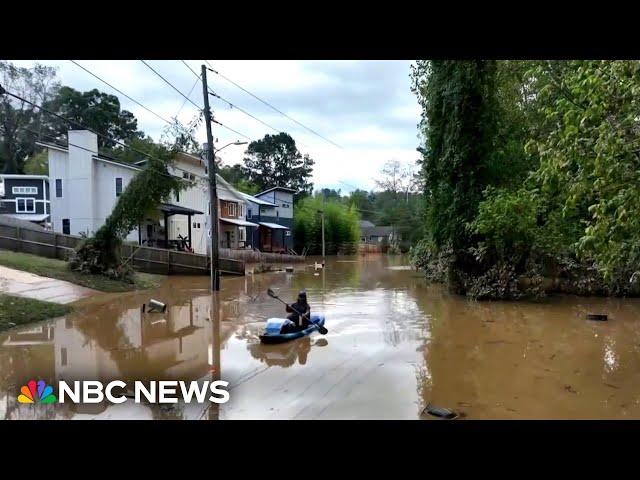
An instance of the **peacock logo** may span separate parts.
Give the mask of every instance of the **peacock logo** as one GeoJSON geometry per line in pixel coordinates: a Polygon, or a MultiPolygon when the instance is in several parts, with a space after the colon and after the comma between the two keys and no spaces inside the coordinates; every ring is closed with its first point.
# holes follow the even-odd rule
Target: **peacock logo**
{"type": "Polygon", "coordinates": [[[35,403],[50,404],[56,402],[57,398],[53,393],[53,388],[45,383],[47,382],[40,380],[36,381],[31,379],[27,384],[21,387],[19,395],[17,399],[19,403],[35,403]]]}

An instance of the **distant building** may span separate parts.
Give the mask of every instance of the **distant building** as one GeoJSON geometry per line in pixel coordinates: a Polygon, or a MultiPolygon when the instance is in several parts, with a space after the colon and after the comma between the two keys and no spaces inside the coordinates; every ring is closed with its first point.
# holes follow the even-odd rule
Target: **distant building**
{"type": "Polygon", "coordinates": [[[253,247],[265,252],[287,253],[293,247],[293,200],[296,190],[283,187],[273,187],[254,196],[258,201],[251,201],[251,221],[259,225],[252,230],[253,247]],[[257,219],[254,213],[257,212],[257,219]]]}
{"type": "Polygon", "coordinates": [[[394,242],[394,228],[391,226],[368,226],[362,227],[361,225],[361,243],[372,244],[377,244],[383,246],[388,246],[394,242]]]}
{"type": "Polygon", "coordinates": [[[50,201],[49,182],[47,176],[38,175],[0,174],[0,214],[46,226],[49,222],[50,214],[50,201]]]}

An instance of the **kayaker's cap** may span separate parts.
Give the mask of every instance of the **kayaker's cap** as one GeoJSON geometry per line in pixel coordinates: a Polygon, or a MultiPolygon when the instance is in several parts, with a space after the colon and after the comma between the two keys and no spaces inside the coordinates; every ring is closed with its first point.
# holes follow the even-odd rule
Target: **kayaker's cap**
{"type": "Polygon", "coordinates": [[[305,290],[301,290],[298,295],[298,297],[300,297],[306,300],[307,299],[307,295],[305,290]]]}

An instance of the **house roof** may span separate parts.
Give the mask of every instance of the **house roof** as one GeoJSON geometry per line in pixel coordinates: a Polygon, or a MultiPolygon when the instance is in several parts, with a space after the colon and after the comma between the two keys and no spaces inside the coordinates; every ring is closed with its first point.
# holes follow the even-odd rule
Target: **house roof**
{"type": "Polygon", "coordinates": [[[220,217],[220,221],[240,226],[247,226],[256,227],[259,225],[258,224],[246,221],[247,220],[235,219],[226,218],[220,217]]]}
{"type": "Polygon", "coordinates": [[[49,177],[45,175],[39,175],[19,174],[0,174],[0,178],[9,179],[29,179],[48,180],[49,177]]]}
{"type": "Polygon", "coordinates": [[[203,214],[203,212],[189,208],[176,205],[172,204],[162,203],[158,206],[158,210],[168,213],[172,215],[177,214],[186,215],[203,214]]]}
{"type": "MultiPolygon", "coordinates": [[[[138,165],[144,162],[138,162],[134,164],[119,161],[111,157],[103,155],[92,155],[92,158],[101,161],[129,168],[136,170],[142,170],[138,165]]],[[[36,143],[37,145],[68,153],[68,147],[56,144],[38,141],[36,143]]]]}
{"type": "Polygon", "coordinates": [[[221,189],[217,187],[218,198],[229,201],[238,201],[243,202],[246,200],[242,195],[242,193],[238,191],[232,186],[222,177],[216,173],[217,185],[224,187],[221,189]]]}
{"type": "Polygon", "coordinates": [[[292,193],[296,193],[297,191],[294,189],[292,189],[284,187],[273,187],[257,194],[256,195],[256,196],[260,196],[262,195],[270,192],[276,190],[284,191],[292,193]]]}
{"type": "Polygon", "coordinates": [[[369,228],[376,227],[374,226],[376,225],[371,222],[366,220],[362,220],[358,222],[361,229],[364,228],[369,228]]]}
{"type": "Polygon", "coordinates": [[[255,197],[250,195],[243,192],[239,192],[241,196],[242,196],[246,199],[245,200],[252,202],[259,205],[276,207],[274,203],[264,200],[255,197]]]}
{"type": "Polygon", "coordinates": [[[393,227],[389,226],[375,226],[373,227],[365,228],[361,229],[362,235],[367,236],[376,236],[383,237],[388,236],[393,233],[393,227]]]}
{"type": "Polygon", "coordinates": [[[273,223],[261,222],[259,224],[270,229],[277,229],[290,230],[289,227],[273,223]]]}

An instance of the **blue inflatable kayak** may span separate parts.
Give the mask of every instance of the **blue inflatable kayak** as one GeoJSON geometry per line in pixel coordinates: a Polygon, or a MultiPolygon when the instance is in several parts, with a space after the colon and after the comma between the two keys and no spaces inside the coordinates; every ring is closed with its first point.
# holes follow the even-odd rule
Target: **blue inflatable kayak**
{"type": "Polygon", "coordinates": [[[267,321],[267,327],[264,334],[259,337],[262,343],[269,344],[283,343],[289,341],[309,335],[318,330],[318,325],[324,326],[325,320],[324,315],[316,315],[312,314],[311,319],[312,325],[298,331],[287,333],[280,333],[282,325],[286,322],[286,319],[272,318],[267,321]]]}

